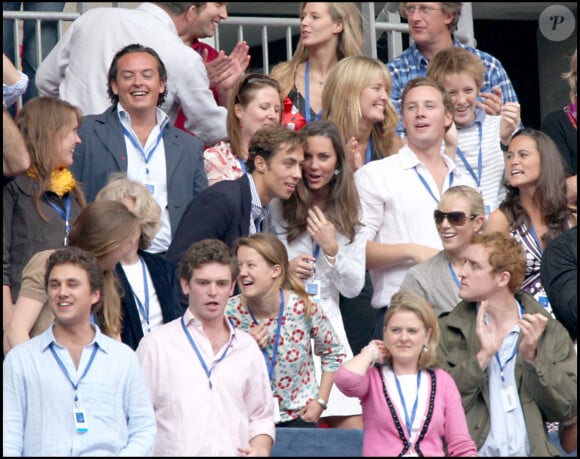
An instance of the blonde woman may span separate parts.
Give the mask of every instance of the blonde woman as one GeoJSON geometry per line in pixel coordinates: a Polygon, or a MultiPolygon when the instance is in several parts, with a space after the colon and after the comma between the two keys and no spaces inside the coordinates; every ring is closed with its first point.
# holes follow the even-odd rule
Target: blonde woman
{"type": "Polygon", "coordinates": [[[291,60],[276,65],[271,72],[272,77],[280,82],[282,98],[284,102],[282,118],[282,123],[291,129],[300,130],[304,125],[321,117],[323,105],[322,100],[322,93],[330,71],[336,63],[345,57],[357,55],[362,55],[363,42],[360,12],[355,2],[301,2],[300,7],[300,40],[291,60]]]}
{"type": "Polygon", "coordinates": [[[139,218],[141,229],[141,236],[133,241],[131,248],[120,260],[115,267],[122,293],[121,301],[122,321],[121,340],[135,351],[143,336],[159,326],[181,316],[185,310],[180,304],[180,290],[175,265],[158,254],[146,252],[160,227],[161,208],[143,183],[128,178],[123,174],[114,174],[106,186],[100,190],[95,200],[111,200],[123,203],[134,214],[139,218]]]}
{"type": "Polygon", "coordinates": [[[384,64],[377,59],[364,56],[351,56],[343,59],[335,65],[329,74],[322,95],[323,119],[332,121],[337,125],[345,143],[349,142],[347,148],[352,169],[355,171],[363,165],[373,160],[382,158],[397,152],[403,145],[403,141],[396,135],[396,128],[399,118],[390,98],[392,78],[384,64]]]}

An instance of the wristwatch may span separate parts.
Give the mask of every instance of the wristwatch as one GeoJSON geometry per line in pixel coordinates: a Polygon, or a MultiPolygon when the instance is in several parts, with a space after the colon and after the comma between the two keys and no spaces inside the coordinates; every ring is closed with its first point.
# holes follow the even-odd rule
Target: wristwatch
{"type": "Polygon", "coordinates": [[[327,409],[327,402],[323,399],[321,398],[317,398],[319,399],[316,399],[317,403],[325,410],[327,409]]]}

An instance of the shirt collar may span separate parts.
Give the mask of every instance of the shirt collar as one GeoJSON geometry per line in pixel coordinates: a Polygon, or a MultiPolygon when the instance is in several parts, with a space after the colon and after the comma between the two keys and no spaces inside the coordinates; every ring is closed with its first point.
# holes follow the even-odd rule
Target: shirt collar
{"type": "MultiPolygon", "coordinates": [[[[118,102],[116,110],[120,120],[123,125],[127,127],[131,127],[131,119],[130,115],[124,108],[120,102],[118,102]]],[[[165,112],[158,107],[156,107],[156,122],[158,127],[159,125],[160,130],[163,130],[169,122],[169,118],[165,112]]]]}

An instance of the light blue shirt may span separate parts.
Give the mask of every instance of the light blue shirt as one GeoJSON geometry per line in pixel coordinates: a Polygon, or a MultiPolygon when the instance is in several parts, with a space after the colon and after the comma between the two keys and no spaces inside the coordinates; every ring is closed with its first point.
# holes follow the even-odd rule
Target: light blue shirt
{"type": "Polygon", "coordinates": [[[25,74],[19,70],[17,70],[20,77],[19,81],[12,85],[3,84],[3,98],[5,106],[8,107],[15,103],[18,98],[23,94],[24,94],[28,86],[29,81],[29,77],[25,74]]]}
{"type": "Polygon", "coordinates": [[[68,350],[56,342],[52,326],[41,334],[13,348],[7,355],[3,363],[3,456],[151,456],[154,450],[156,435],[156,421],[151,400],[136,355],[130,347],[102,334],[97,326],[93,325],[96,331],[95,339],[83,349],[78,369],[74,365],[68,350]],[[78,404],[85,410],[88,432],[77,433],[73,416],[75,390],[72,384],[78,385],[78,404]],[[70,382],[51,351],[52,346],[70,377],[70,382]],[[95,345],[98,349],[89,370],[84,374],[95,345]]]}
{"type": "MultiPolygon", "coordinates": [[[[530,445],[524,416],[515,378],[515,364],[517,357],[517,350],[520,327],[516,324],[504,339],[496,357],[493,357],[488,367],[489,398],[490,408],[490,431],[484,443],[478,452],[478,456],[497,457],[526,457],[530,455],[530,445]],[[515,397],[515,408],[510,411],[505,410],[501,391],[509,387],[514,389],[512,393],[515,397]],[[503,382],[500,364],[503,369],[503,382]],[[515,351],[516,355],[512,357],[515,351]]],[[[518,308],[520,319],[521,317],[521,309],[517,302],[514,306],[518,308]]]]}

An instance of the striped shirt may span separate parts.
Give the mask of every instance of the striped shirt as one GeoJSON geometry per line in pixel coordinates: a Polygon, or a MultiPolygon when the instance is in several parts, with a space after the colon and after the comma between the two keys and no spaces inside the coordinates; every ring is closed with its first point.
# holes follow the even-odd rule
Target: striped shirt
{"type": "Polygon", "coordinates": [[[501,116],[489,116],[480,108],[475,109],[476,117],[474,123],[467,127],[463,128],[458,127],[458,149],[455,159],[456,167],[463,172],[473,177],[484,200],[486,215],[497,208],[506,195],[506,189],[503,183],[505,174],[504,158],[500,146],[500,126],[501,116]],[[481,169],[479,165],[479,160],[480,146],[481,148],[481,169]],[[480,125],[481,127],[481,139],[480,136],[480,125]]]}

